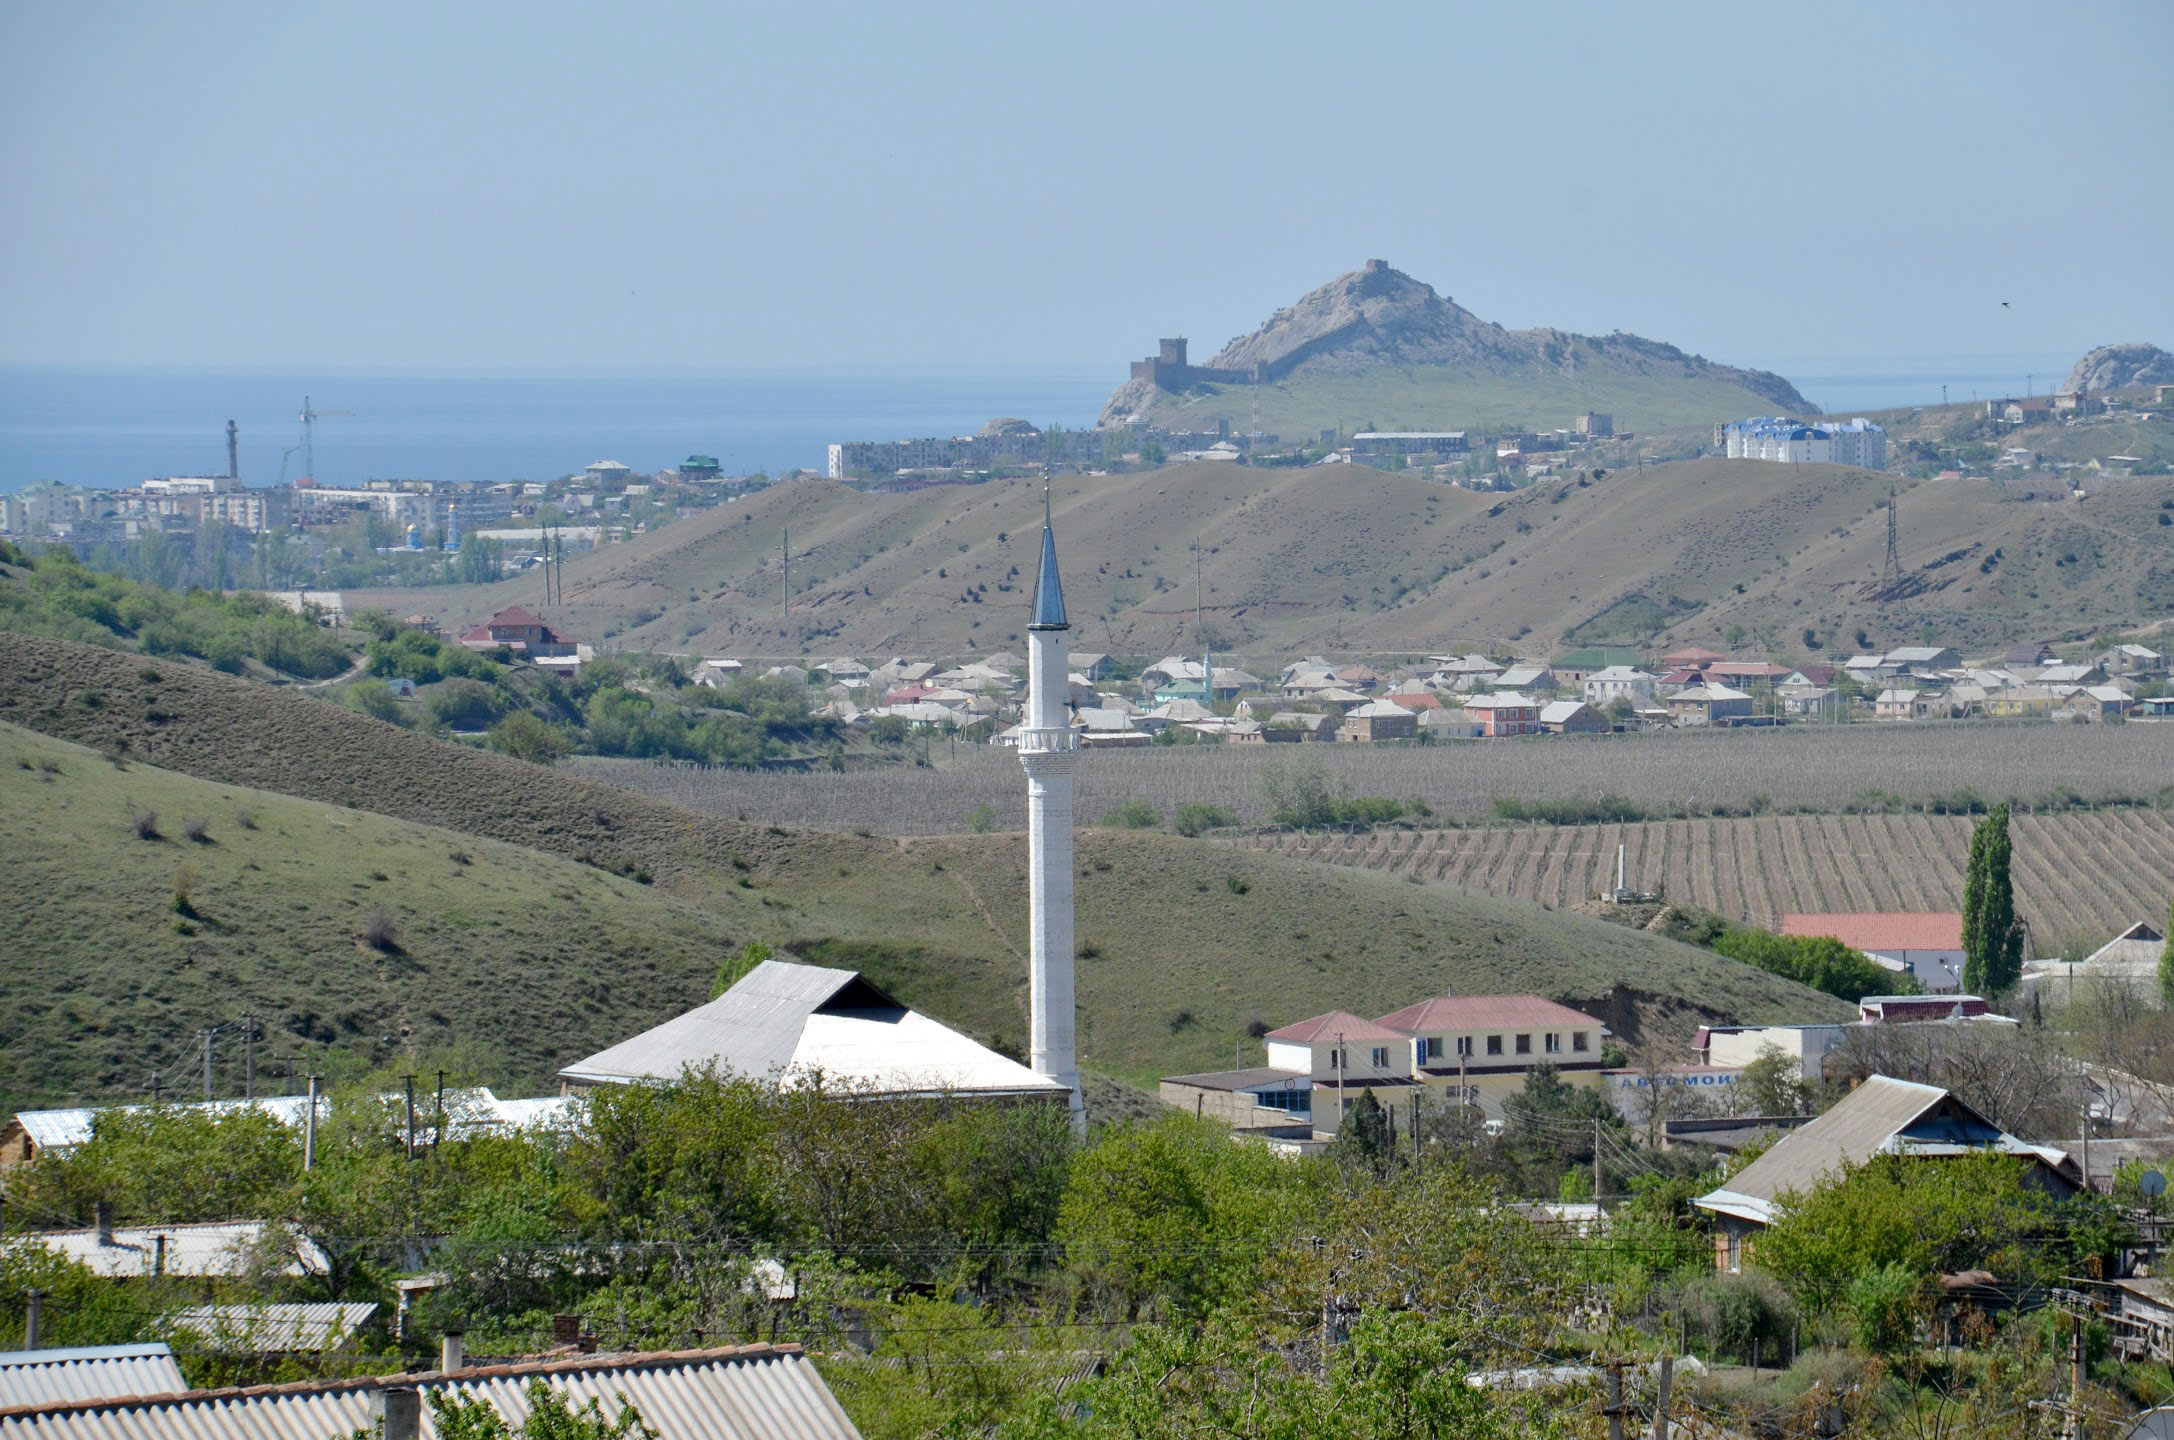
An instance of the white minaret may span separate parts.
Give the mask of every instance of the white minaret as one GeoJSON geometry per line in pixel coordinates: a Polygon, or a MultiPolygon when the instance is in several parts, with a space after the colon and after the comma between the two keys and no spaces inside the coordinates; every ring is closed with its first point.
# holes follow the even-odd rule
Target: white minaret
{"type": "Polygon", "coordinates": [[[1077,1073],[1074,962],[1073,774],[1080,754],[1069,717],[1068,624],[1061,588],[1045,486],[1045,526],[1028,640],[1029,687],[1025,718],[1018,734],[1019,755],[1029,778],[1031,1069],[1068,1087],[1074,1126],[1084,1126],[1084,1110],[1077,1073]]]}

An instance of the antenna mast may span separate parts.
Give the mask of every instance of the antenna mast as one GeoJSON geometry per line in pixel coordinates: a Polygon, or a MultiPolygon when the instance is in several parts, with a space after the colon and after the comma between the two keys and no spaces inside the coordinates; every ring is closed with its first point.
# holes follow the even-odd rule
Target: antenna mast
{"type": "Polygon", "coordinates": [[[229,419],[226,426],[228,463],[227,478],[231,480],[238,480],[238,428],[235,420],[229,419]]]}
{"type": "Polygon", "coordinates": [[[781,530],[781,555],[782,573],[781,594],[783,614],[790,615],[790,574],[789,525],[781,530]]]}

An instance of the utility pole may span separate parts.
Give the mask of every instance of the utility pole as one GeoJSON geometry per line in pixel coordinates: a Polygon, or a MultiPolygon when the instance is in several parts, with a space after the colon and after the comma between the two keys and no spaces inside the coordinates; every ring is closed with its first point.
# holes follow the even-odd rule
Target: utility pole
{"type": "Polygon", "coordinates": [[[1609,1360],[1607,1367],[1608,1379],[1607,1400],[1602,1412],[1607,1419],[1609,1440],[1624,1440],[1623,1421],[1623,1362],[1618,1358],[1609,1360]]]}
{"type": "Polygon", "coordinates": [[[24,1348],[30,1350],[41,1349],[42,1335],[42,1307],[46,1292],[38,1289],[27,1289],[25,1293],[25,1331],[24,1348]]]}
{"type": "Polygon", "coordinates": [[[1887,544],[1882,583],[1882,598],[1890,598],[1900,579],[1898,518],[1897,513],[1897,487],[1891,480],[1889,504],[1887,508],[1887,544]]]}
{"type": "Polygon", "coordinates": [[[1657,1394],[1652,1431],[1652,1440],[1669,1440],[1670,1423],[1669,1418],[1674,1359],[1673,1354],[1664,1352],[1659,1359],[1657,1394]]]}
{"type": "Polygon", "coordinates": [[[781,558],[782,574],[781,590],[782,612],[789,617],[790,609],[790,568],[789,525],[781,530],[781,558]]]}
{"type": "Polygon", "coordinates": [[[314,1150],[318,1104],[318,1093],[319,1077],[313,1074],[308,1077],[308,1101],[304,1131],[303,1169],[306,1174],[313,1168],[314,1150]]]}
{"type": "Polygon", "coordinates": [[[245,1067],[245,1099],[254,1100],[254,1024],[253,1015],[244,1014],[245,1067]]]}
{"type": "Polygon", "coordinates": [[[445,1072],[442,1068],[437,1071],[435,1140],[433,1144],[442,1145],[445,1138],[445,1072]]]}
{"type": "Polygon", "coordinates": [[[416,1117],[414,1096],[415,1076],[410,1072],[404,1077],[406,1086],[406,1157],[411,1163],[414,1159],[416,1152],[416,1117]]]}
{"type": "Polygon", "coordinates": [[[228,464],[227,477],[231,480],[238,480],[238,428],[234,419],[229,419],[226,426],[228,464]]]}
{"type": "Polygon", "coordinates": [[[1601,1148],[1602,1130],[1602,1121],[1596,1117],[1593,1123],[1594,1152],[1592,1166],[1593,1187],[1596,1210],[1600,1208],[1603,1190],[1603,1174],[1601,1148]]]}

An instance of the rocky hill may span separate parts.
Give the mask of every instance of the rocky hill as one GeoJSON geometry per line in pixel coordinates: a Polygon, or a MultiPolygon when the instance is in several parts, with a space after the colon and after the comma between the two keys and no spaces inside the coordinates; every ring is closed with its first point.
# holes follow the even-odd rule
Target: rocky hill
{"type": "MultiPolygon", "coordinates": [[[[1759,408],[1809,415],[1817,410],[1781,376],[1722,365],[1661,342],[1621,333],[1595,337],[1550,328],[1516,331],[1482,320],[1429,286],[1377,260],[1308,294],[1204,363],[1204,370],[1256,376],[1286,399],[1331,377],[1347,379],[1373,372],[1410,372],[1439,381],[1526,382],[1528,404],[1549,404],[1563,390],[1597,396],[1594,409],[1624,403],[1618,424],[1683,424],[1686,405],[1701,418],[1718,418],[1759,408]],[[1657,382],[1689,386],[1669,406],[1637,392],[1657,382]]],[[[1138,378],[1117,389],[1103,410],[1102,424],[1116,423],[1136,414],[1166,419],[1199,409],[1182,401],[1222,393],[1215,382],[1182,385],[1174,391],[1138,378]]],[[[1444,394],[1433,428],[1490,423],[1457,410],[1458,397],[1444,394]]],[[[1250,405],[1249,386],[1236,386],[1239,400],[1250,405]]]]}
{"type": "Polygon", "coordinates": [[[2084,391],[2102,392],[2149,385],[2174,384],[2174,354],[2146,342],[2098,346],[2080,359],[2062,386],[2063,392],[2084,391]]]}

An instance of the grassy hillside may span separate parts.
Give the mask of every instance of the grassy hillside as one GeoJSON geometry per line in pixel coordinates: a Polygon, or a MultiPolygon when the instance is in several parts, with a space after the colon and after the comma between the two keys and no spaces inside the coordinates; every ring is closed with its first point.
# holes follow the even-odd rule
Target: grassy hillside
{"type": "MultiPolygon", "coordinates": [[[[2155,522],[2174,499],[2174,479],[2107,483],[2087,501],[2037,502],[1988,482],[1902,482],[1900,553],[1920,593],[1893,603],[1864,597],[1884,566],[1888,476],[1841,468],[1702,459],[1546,482],[1500,497],[1356,466],[1267,471],[1212,463],[1066,482],[1057,493],[1057,524],[1077,647],[1150,654],[1193,643],[1192,542],[1200,537],[1206,614],[1222,652],[1268,659],[1311,651],[1412,654],[1481,647],[1543,653],[1556,642],[1740,643],[1808,659],[1852,652],[1860,629],[1874,648],[1914,642],[1926,631],[1967,646],[2072,636],[2155,620],[2174,608],[2174,529],[2155,522]]],[[[1041,502],[1039,485],[1018,480],[873,497],[824,481],[800,481],[569,564],[563,620],[581,634],[648,648],[748,655],[982,654],[1020,645],[1041,502]],[[777,543],[788,526],[794,542],[793,614],[780,614],[777,543]]],[[[534,604],[534,581],[425,597],[440,616],[478,614],[519,599],[534,604]]],[[[423,601],[405,592],[379,600],[412,608],[423,601]]]]}
{"type": "MultiPolygon", "coordinates": [[[[605,936],[577,930],[571,994],[597,1004],[597,1026],[629,1034],[701,996],[717,957],[698,952],[705,936],[758,936],[818,959],[861,966],[944,1019],[1013,1046],[1023,1038],[1026,880],[1018,835],[902,841],[746,824],[399,730],[314,700],[209,673],[47,640],[0,634],[0,718],[124,756],[121,784],[152,766],[423,824],[471,832],[627,877],[548,883],[554,921],[577,896],[604,916],[605,936]],[[618,905],[617,895],[707,911],[715,930],[691,929],[646,970],[629,971],[618,936],[656,923],[618,905]]],[[[1584,919],[1466,893],[1159,836],[1097,831],[1082,838],[1079,882],[1083,1059],[1092,1069],[1136,1079],[1227,1057],[1250,1017],[1282,1021],[1336,1004],[1387,1010],[1433,988],[1532,989],[1602,1008],[1623,1033],[1677,1032],[1698,1018],[1814,1018],[1836,1012],[1834,1001],[1727,960],[1584,919]]],[[[543,1028],[544,1040],[514,1044],[503,1028],[538,1030],[522,993],[529,973],[486,952],[459,973],[467,988],[502,990],[506,1006],[444,1009],[487,1052],[578,1057],[594,1030],[543,1028]]],[[[335,854],[335,883],[320,888],[318,929],[329,952],[355,922],[345,899],[375,902],[396,871],[383,862],[353,876],[335,854]]],[[[311,966],[306,976],[279,968],[287,992],[234,990],[227,1008],[274,1012],[306,980],[317,1013],[339,1013],[365,977],[311,966]]],[[[136,841],[114,816],[124,860],[141,904],[170,898],[175,859],[167,846],[136,841]]],[[[22,957],[41,994],[57,996],[73,964],[41,937],[22,957]]],[[[100,921],[71,904],[18,934],[102,936],[100,921]]],[[[96,938],[78,943],[105,965],[137,952],[96,938]]],[[[442,839],[399,861],[424,875],[442,839]]],[[[221,813],[211,800],[181,799],[181,813],[221,813]]],[[[54,789],[17,767],[10,785],[54,789]]],[[[438,923],[425,905],[411,922],[421,935],[438,923]]]]}
{"type": "MultiPolygon", "coordinates": [[[[10,858],[8,886],[0,887],[0,926],[13,938],[0,977],[0,1114],[27,1103],[144,1092],[157,1070],[168,1094],[193,1092],[202,1082],[195,1032],[253,1011],[260,1024],[259,1076],[275,1092],[297,1074],[349,1071],[417,1054],[446,1058],[516,1087],[544,1087],[557,1064],[623,1037],[626,1015],[707,998],[706,979],[742,934],[716,912],[564,858],[439,828],[127,763],[12,725],[0,725],[0,846],[10,858]],[[368,938],[380,913],[392,927],[380,945],[368,938]],[[135,817],[155,816],[155,836],[138,836],[135,817]]],[[[242,1041],[229,1036],[217,1046],[220,1093],[240,1086],[242,1041]]]]}

